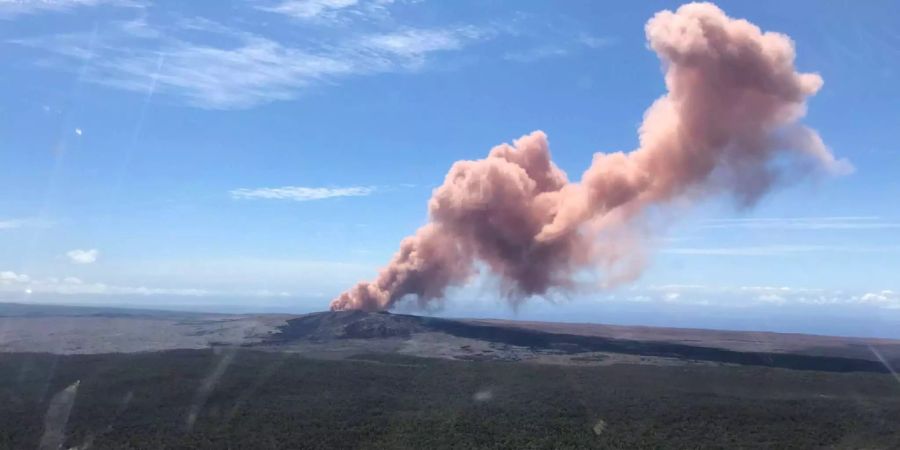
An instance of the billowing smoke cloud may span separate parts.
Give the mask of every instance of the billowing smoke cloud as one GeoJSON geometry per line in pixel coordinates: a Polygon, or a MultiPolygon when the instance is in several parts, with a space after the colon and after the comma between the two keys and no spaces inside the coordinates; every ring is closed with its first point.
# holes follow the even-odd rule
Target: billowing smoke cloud
{"type": "Polygon", "coordinates": [[[712,194],[729,194],[742,206],[751,205],[777,183],[789,182],[813,171],[840,172],[850,170],[849,164],[835,159],[815,131],[797,123],[805,113],[806,101],[824,84],[819,75],[795,71],[793,42],[783,34],[762,31],[748,21],[729,18],[714,4],[697,3],[658,13],[645,25],[648,44],[662,60],[668,93],[651,104],[639,129],[639,148],[631,152],[597,153],[577,184],[551,162],[546,134],[538,130],[507,145],[496,146],[484,160],[456,162],[429,202],[430,222],[402,241],[398,252],[373,281],[358,284],[332,301],[331,309],[385,310],[409,295],[423,304],[442,298],[447,287],[463,283],[474,274],[479,261],[500,279],[505,295],[514,300],[575,287],[575,275],[587,268],[606,271],[607,281],[636,275],[634,256],[640,254],[642,236],[636,231],[641,216],[651,208],[687,203],[712,194]]]}

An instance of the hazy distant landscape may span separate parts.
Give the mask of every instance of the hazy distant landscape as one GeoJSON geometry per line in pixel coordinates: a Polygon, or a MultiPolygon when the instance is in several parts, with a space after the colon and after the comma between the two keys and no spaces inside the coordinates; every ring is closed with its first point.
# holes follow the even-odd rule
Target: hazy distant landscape
{"type": "Polygon", "coordinates": [[[891,340],[643,327],[480,320],[455,320],[359,311],[285,315],[218,315],[142,310],[94,309],[3,304],[0,312],[0,448],[33,448],[53,441],[52,429],[66,448],[391,448],[402,447],[557,448],[680,447],[803,448],[891,448],[900,445],[900,383],[890,371],[900,360],[900,342],[891,340]]]}

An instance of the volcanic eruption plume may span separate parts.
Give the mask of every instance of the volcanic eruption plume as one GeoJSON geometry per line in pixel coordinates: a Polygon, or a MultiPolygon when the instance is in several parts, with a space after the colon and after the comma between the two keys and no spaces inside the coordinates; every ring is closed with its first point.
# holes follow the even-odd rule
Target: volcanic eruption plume
{"type": "Polygon", "coordinates": [[[441,299],[449,286],[462,284],[475,273],[477,261],[498,277],[508,298],[517,299],[575,286],[575,275],[584,269],[612,267],[633,255],[641,236],[627,234],[649,207],[686,203],[713,194],[730,194],[740,205],[751,205],[779,181],[790,181],[812,171],[841,172],[851,169],[847,162],[836,160],[814,130],[797,123],[805,115],[806,99],[816,93],[824,83],[817,74],[796,72],[793,42],[783,34],[763,31],[745,20],[731,19],[712,3],[695,3],[657,13],[645,26],[649,46],[661,58],[668,92],[649,106],[639,130],[639,147],[631,152],[597,153],[579,182],[573,182],[551,161],[546,134],[538,131],[492,149],[485,159],[455,162],[429,202],[429,222],[401,242],[399,250],[373,281],[359,283],[333,300],[330,309],[386,310],[408,295],[416,298],[422,304],[441,299]]]}

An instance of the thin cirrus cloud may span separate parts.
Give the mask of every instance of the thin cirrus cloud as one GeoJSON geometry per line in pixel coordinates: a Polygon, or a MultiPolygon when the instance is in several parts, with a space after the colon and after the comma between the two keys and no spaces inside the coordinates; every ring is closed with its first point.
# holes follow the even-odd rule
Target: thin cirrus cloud
{"type": "MultiPolygon", "coordinates": [[[[826,216],[822,217],[786,217],[740,218],[708,220],[699,224],[699,228],[711,230],[717,229],[730,230],[802,232],[858,232],[888,230],[900,228],[900,222],[884,219],[878,216],[826,216]]],[[[676,247],[664,249],[663,253],[679,255],[756,257],[773,256],[786,256],[817,253],[888,253],[900,251],[900,245],[825,245],[773,244],[771,245],[687,247],[676,247]]]]}
{"type": "Polygon", "coordinates": [[[508,61],[522,63],[532,63],[547,59],[562,57],[570,55],[581,49],[601,49],[615,44],[617,40],[615,38],[603,36],[595,36],[583,33],[574,38],[570,37],[561,39],[557,44],[542,44],[529,48],[507,52],[503,54],[503,58],[508,61]]]}
{"type": "Polygon", "coordinates": [[[367,186],[333,187],[316,187],[286,186],[275,188],[253,188],[255,189],[242,188],[233,190],[229,193],[233,199],[267,199],[301,201],[307,201],[318,200],[341,197],[355,197],[368,196],[377,190],[373,187],[367,186]]]}
{"type": "Polygon", "coordinates": [[[900,251],[900,247],[894,246],[850,246],[828,245],[761,245],[756,246],[712,247],[679,247],[664,249],[662,253],[680,255],[715,256],[785,256],[810,253],[879,253],[900,251]]]}
{"type": "Polygon", "coordinates": [[[134,286],[122,285],[114,285],[96,282],[88,282],[76,277],[52,278],[37,278],[24,274],[8,271],[0,271],[0,292],[15,293],[23,293],[29,295],[83,295],[106,296],[113,295],[136,296],[218,297],[229,295],[249,297],[290,297],[291,293],[283,291],[260,290],[240,291],[225,291],[200,288],[134,286]]]}
{"type": "Polygon", "coordinates": [[[142,7],[144,3],[136,0],[0,0],[0,18],[8,18],[16,16],[49,12],[67,12],[80,7],[90,7],[104,5],[126,7],[142,7]]]}
{"type": "Polygon", "coordinates": [[[856,306],[895,310],[900,308],[900,293],[887,289],[882,290],[850,292],[838,289],[831,289],[779,286],[726,286],[704,285],[679,285],[658,285],[632,288],[629,295],[625,296],[626,300],[642,302],[654,302],[733,307],[741,308],[766,305],[777,306],[803,305],[810,306],[856,306]]]}
{"type": "Polygon", "coordinates": [[[460,26],[449,29],[420,29],[410,28],[390,33],[374,34],[366,36],[357,43],[361,48],[373,50],[377,53],[389,54],[398,57],[408,65],[418,66],[424,62],[423,57],[430,53],[439,51],[460,50],[465,43],[490,36],[490,33],[473,26],[460,26]]]}
{"type": "Polygon", "coordinates": [[[367,17],[372,18],[383,18],[388,16],[387,8],[394,0],[283,0],[277,2],[258,5],[257,9],[273,13],[281,14],[291,18],[306,21],[330,22],[342,20],[348,17],[353,18],[367,17]]]}
{"type": "Polygon", "coordinates": [[[393,19],[390,8],[399,4],[412,4],[417,3],[421,0],[264,0],[256,5],[256,9],[267,12],[281,15],[291,20],[319,25],[344,25],[360,23],[377,23],[391,24],[393,19]]]}
{"type": "Polygon", "coordinates": [[[722,228],[767,229],[796,230],[868,230],[900,228],[900,222],[885,220],[877,216],[834,216],[828,217],[772,218],[755,218],[721,219],[711,220],[700,224],[701,228],[711,229],[722,228]]]}
{"type": "Polygon", "coordinates": [[[46,221],[38,219],[26,218],[17,218],[15,219],[0,219],[0,230],[9,230],[22,228],[39,227],[48,227],[50,224],[46,221]]]}
{"type": "Polygon", "coordinates": [[[97,261],[100,252],[96,249],[75,249],[66,253],[66,255],[72,263],[79,264],[91,264],[97,261]]]}
{"type": "Polygon", "coordinates": [[[597,49],[604,48],[616,44],[617,40],[616,38],[608,36],[596,36],[584,33],[579,35],[578,40],[581,44],[586,46],[590,48],[597,49]]]}
{"type": "Polygon", "coordinates": [[[509,61],[524,63],[528,63],[551,58],[564,56],[570,53],[566,48],[550,45],[545,45],[523,50],[507,52],[503,56],[503,58],[509,61]]]}
{"type": "Polygon", "coordinates": [[[23,225],[21,221],[17,220],[0,220],[0,230],[4,230],[21,228],[23,225]]]}
{"type": "MultiPolygon", "coordinates": [[[[347,33],[336,33],[320,40],[293,41],[289,39],[278,40],[244,28],[236,28],[206,18],[179,20],[164,27],[144,19],[111,23],[90,32],[62,33],[6,41],[48,53],[55,58],[40,58],[41,65],[78,73],[86,81],[128,91],[165,96],[194,107],[223,110],[247,108],[269,102],[294,99],[313,87],[332,84],[345,78],[387,73],[423,70],[436,53],[455,51],[493,36],[490,32],[468,25],[423,28],[398,26],[384,32],[380,27],[360,26],[347,33]]],[[[339,8],[336,2],[304,3],[312,14],[339,8]]]]}

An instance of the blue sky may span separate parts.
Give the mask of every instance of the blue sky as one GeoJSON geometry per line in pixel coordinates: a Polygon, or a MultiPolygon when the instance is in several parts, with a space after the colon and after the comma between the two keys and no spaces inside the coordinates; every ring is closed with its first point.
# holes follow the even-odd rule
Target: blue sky
{"type": "MultiPolygon", "coordinates": [[[[547,132],[556,163],[576,179],[597,151],[633,150],[642,113],[665,90],[658,59],[646,46],[642,26],[657,10],[677,8],[674,2],[608,2],[265,0],[194,2],[123,0],[0,0],[0,254],[0,300],[244,310],[316,311],[353,282],[372,277],[403,239],[426,220],[426,201],[454,160],[482,158],[492,146],[538,129],[547,132]]],[[[817,129],[834,153],[855,165],[855,173],[831,179],[812,179],[774,191],[752,210],[739,210],[716,198],[678,213],[660,236],[645,274],[635,283],[609,292],[580,293],[548,302],[535,298],[514,312],[481,280],[453,291],[443,314],[765,329],[900,337],[900,237],[899,127],[900,7],[896,2],[718,2],[727,13],[794,38],[800,70],[821,73],[826,85],[810,102],[806,123],[817,129]]]]}

